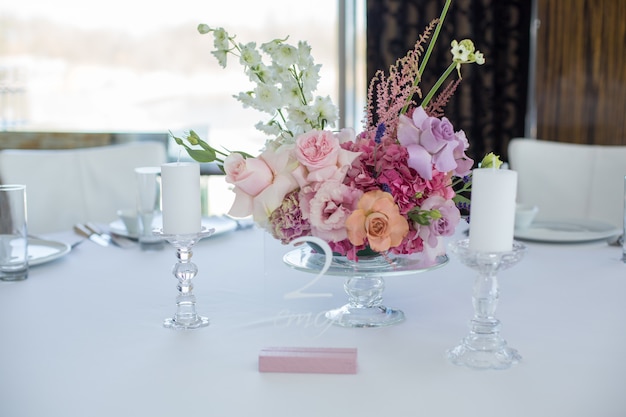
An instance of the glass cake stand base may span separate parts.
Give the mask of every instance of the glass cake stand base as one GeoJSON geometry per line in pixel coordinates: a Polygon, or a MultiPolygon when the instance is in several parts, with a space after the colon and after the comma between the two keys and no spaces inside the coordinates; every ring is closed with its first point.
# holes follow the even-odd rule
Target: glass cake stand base
{"type": "Polygon", "coordinates": [[[382,306],[378,306],[366,308],[353,306],[346,303],[343,307],[326,312],[325,317],[335,324],[344,327],[380,327],[387,326],[402,322],[405,318],[404,314],[401,310],[393,309],[382,306]]]}
{"type": "MultiPolygon", "coordinates": [[[[437,258],[435,262],[427,264],[418,257],[414,256],[375,256],[359,258],[358,263],[341,256],[334,256],[331,264],[325,274],[344,277],[344,289],[348,297],[348,303],[338,308],[326,312],[325,317],[336,325],[344,327],[380,327],[392,325],[402,322],[406,317],[401,310],[387,307],[383,305],[383,294],[385,287],[384,277],[415,274],[432,270],[443,266],[449,261],[446,255],[437,258]]],[[[307,247],[291,251],[282,258],[287,265],[297,270],[312,273],[316,273],[322,270],[325,262],[325,256],[307,247]]]]}
{"type": "Polygon", "coordinates": [[[208,326],[210,324],[210,320],[205,317],[198,316],[196,319],[189,321],[181,321],[176,318],[168,318],[164,320],[163,325],[165,328],[178,329],[182,330],[187,329],[195,329],[208,326]]]}

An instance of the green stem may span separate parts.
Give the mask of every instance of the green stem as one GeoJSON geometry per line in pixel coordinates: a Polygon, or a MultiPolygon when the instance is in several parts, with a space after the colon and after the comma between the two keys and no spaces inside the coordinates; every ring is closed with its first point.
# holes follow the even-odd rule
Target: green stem
{"type": "Polygon", "coordinates": [[[421,107],[425,108],[446,79],[456,67],[457,63],[453,61],[450,65],[437,81],[435,85],[431,89],[427,95],[422,102],[421,107]]]}
{"type": "Polygon", "coordinates": [[[446,0],[446,2],[443,9],[434,33],[432,38],[430,42],[424,58],[421,63],[418,72],[420,79],[423,72],[431,54],[440,32],[442,26],[446,16],[448,10],[452,0],[446,0]]]}
{"type": "MultiPolygon", "coordinates": [[[[445,4],[434,32],[433,36],[430,41],[426,52],[418,70],[418,76],[413,82],[414,88],[420,81],[426,65],[429,59],[440,32],[448,10],[452,0],[446,0],[445,4]]],[[[407,101],[401,110],[401,114],[405,114],[407,112],[411,97],[407,97],[407,101]]]]}
{"type": "Polygon", "coordinates": [[[230,154],[228,154],[223,152],[218,150],[219,149],[216,149],[212,147],[211,147],[216,154],[219,154],[226,157],[230,154]]]}

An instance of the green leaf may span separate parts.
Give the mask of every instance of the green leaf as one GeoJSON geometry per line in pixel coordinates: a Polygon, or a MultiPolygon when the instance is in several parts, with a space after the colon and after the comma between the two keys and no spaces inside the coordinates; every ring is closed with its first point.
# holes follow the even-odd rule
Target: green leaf
{"type": "Polygon", "coordinates": [[[207,150],[202,150],[192,149],[186,146],[184,146],[186,150],[190,157],[199,162],[205,163],[208,162],[213,162],[217,160],[215,152],[211,152],[207,150]]]}
{"type": "Polygon", "coordinates": [[[470,199],[469,199],[466,197],[459,194],[458,194],[452,199],[456,204],[461,203],[470,204],[470,199]]]}

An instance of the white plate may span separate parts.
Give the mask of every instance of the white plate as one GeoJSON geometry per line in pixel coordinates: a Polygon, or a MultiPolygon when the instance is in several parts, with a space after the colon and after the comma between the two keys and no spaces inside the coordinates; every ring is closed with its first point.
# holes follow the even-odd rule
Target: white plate
{"type": "Polygon", "coordinates": [[[29,266],[34,266],[46,263],[57,259],[65,255],[71,251],[70,245],[62,242],[32,238],[28,238],[28,246],[29,266]]]}
{"type": "Polygon", "coordinates": [[[519,230],[516,229],[514,234],[516,239],[541,242],[558,243],[565,243],[586,242],[600,240],[605,240],[620,234],[621,230],[610,224],[597,221],[580,219],[582,220],[538,220],[533,222],[528,228],[519,230]]]}
{"type": "MultiPolygon", "coordinates": [[[[215,229],[214,235],[236,230],[239,228],[246,227],[248,223],[244,223],[226,216],[210,216],[202,218],[202,225],[208,229],[213,228],[215,229]]],[[[119,219],[109,224],[110,232],[115,234],[137,240],[138,236],[137,236],[128,232],[122,220],[119,219]]],[[[153,228],[158,228],[162,227],[162,219],[160,215],[154,217],[154,219],[152,224],[153,228]]]]}

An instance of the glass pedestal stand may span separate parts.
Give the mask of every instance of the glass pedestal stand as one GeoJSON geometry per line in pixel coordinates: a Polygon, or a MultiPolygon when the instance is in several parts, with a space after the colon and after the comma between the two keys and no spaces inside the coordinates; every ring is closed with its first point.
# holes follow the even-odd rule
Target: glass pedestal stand
{"type": "MultiPolygon", "coordinates": [[[[341,256],[335,256],[331,265],[325,274],[344,277],[344,289],[348,296],[348,303],[339,308],[328,311],[324,316],[334,324],[345,327],[379,327],[391,325],[402,322],[405,317],[401,310],[389,308],[383,305],[384,278],[391,276],[414,274],[435,269],[444,265],[449,261],[446,255],[437,258],[435,265],[424,266],[423,261],[416,257],[401,256],[393,257],[377,256],[362,258],[355,262],[341,256]]],[[[325,261],[325,256],[314,251],[308,246],[288,252],[283,259],[288,266],[301,271],[312,273],[316,273],[321,270],[325,261]]]]}
{"type": "Polygon", "coordinates": [[[325,317],[334,324],[345,327],[379,327],[391,325],[404,321],[405,316],[403,311],[383,306],[383,294],[385,285],[383,269],[387,267],[388,261],[382,256],[360,259],[356,263],[340,256],[334,261],[339,265],[344,265],[349,275],[344,278],[344,290],[348,296],[348,303],[338,308],[326,312],[325,317]]]}
{"type": "Polygon", "coordinates": [[[205,327],[209,325],[209,319],[198,315],[196,311],[196,298],[193,292],[192,280],[196,275],[198,271],[197,266],[190,260],[193,254],[192,247],[200,240],[213,234],[214,229],[203,229],[200,233],[180,235],[165,234],[160,230],[155,230],[154,234],[169,242],[176,250],[177,263],[172,267],[172,273],[178,281],[177,286],[179,293],[176,299],[177,310],[174,316],[164,320],[163,327],[184,330],[205,327]]]}
{"type": "Polygon", "coordinates": [[[450,245],[450,252],[459,258],[462,263],[478,272],[473,288],[473,298],[474,316],[470,322],[470,332],[458,345],[447,352],[448,359],[454,364],[477,369],[506,369],[521,360],[521,356],[515,349],[508,347],[506,342],[500,335],[500,321],[494,317],[499,297],[498,289],[497,272],[511,267],[521,260],[526,250],[525,245],[514,241],[512,251],[490,253],[476,252],[469,249],[469,239],[464,239],[450,245]]]}

